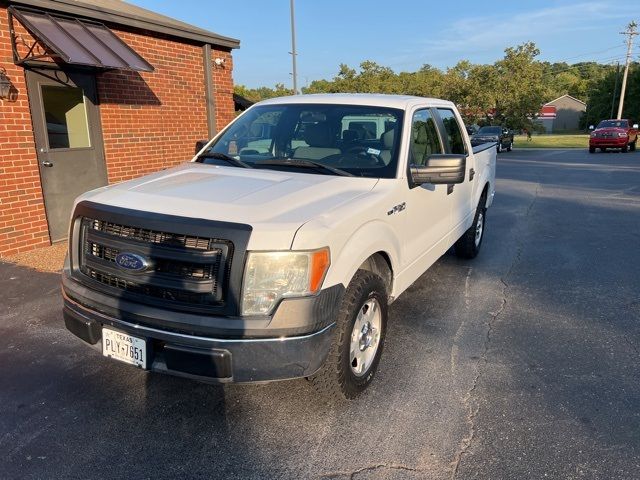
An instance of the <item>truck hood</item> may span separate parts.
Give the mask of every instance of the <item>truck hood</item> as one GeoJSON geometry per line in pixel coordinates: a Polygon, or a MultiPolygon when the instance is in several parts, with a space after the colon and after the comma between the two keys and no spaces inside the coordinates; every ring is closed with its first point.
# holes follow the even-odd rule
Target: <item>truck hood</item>
{"type": "Polygon", "coordinates": [[[288,249],[298,228],[306,222],[372,190],[378,179],[274,171],[187,163],[177,167],[134,180],[101,188],[87,193],[78,199],[130,209],[194,218],[248,224],[253,228],[249,248],[270,249],[288,249]]]}
{"type": "Polygon", "coordinates": [[[593,133],[600,133],[598,134],[607,133],[612,133],[616,134],[619,133],[627,133],[628,129],[616,127],[602,127],[604,128],[600,128],[593,130],[593,133]]]}

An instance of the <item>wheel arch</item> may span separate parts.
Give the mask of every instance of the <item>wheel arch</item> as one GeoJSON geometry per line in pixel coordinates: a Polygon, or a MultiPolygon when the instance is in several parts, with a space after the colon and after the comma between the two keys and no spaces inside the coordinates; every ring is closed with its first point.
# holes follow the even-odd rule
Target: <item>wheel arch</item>
{"type": "Polygon", "coordinates": [[[393,269],[390,257],[385,251],[378,251],[371,255],[359,266],[358,270],[365,270],[370,271],[382,278],[387,288],[387,292],[391,293],[393,282],[393,269]]]}
{"type": "Polygon", "coordinates": [[[475,203],[479,205],[482,201],[484,198],[484,207],[487,208],[490,206],[489,192],[491,186],[489,181],[487,180],[485,183],[477,202],[475,203]]]}

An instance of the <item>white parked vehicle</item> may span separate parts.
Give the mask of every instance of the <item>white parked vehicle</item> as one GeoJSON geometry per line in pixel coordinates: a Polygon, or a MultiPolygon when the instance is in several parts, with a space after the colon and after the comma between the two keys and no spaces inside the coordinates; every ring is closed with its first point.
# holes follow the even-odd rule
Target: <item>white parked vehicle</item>
{"type": "Polygon", "coordinates": [[[77,199],[72,217],[70,249],[63,276],[64,319],[69,330],[108,356],[146,369],[212,382],[252,382],[303,377],[334,398],[353,398],[371,382],[383,349],[389,305],[452,246],[460,257],[475,258],[482,244],[486,212],[494,197],[496,151],[492,144],[472,148],[460,115],[451,101],[405,96],[339,94],[294,96],[263,101],[250,108],[199,150],[191,162],[135,180],[94,190],[77,199]],[[370,134],[354,136],[351,131],[363,127],[370,134]]]}

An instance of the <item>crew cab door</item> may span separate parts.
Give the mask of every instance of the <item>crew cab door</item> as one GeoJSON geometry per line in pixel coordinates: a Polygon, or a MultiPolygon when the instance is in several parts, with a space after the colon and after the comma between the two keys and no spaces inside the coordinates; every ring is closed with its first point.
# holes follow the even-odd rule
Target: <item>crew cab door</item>
{"type": "Polygon", "coordinates": [[[455,241],[471,226],[475,210],[473,189],[477,168],[474,161],[474,156],[463,132],[464,128],[463,123],[457,114],[450,108],[440,107],[436,109],[439,129],[444,142],[445,153],[467,155],[467,161],[465,178],[463,183],[450,186],[449,202],[452,216],[452,236],[455,241]]]}
{"type": "MultiPolygon", "coordinates": [[[[413,186],[409,183],[407,193],[405,222],[405,235],[403,235],[403,257],[405,261],[405,266],[410,266],[419,275],[450,246],[447,242],[448,235],[452,227],[451,218],[451,199],[447,192],[449,186],[428,184],[413,186]]],[[[444,145],[437,124],[437,118],[435,112],[429,108],[422,108],[413,112],[409,129],[409,153],[408,164],[424,165],[430,155],[445,153],[444,145]]]]}

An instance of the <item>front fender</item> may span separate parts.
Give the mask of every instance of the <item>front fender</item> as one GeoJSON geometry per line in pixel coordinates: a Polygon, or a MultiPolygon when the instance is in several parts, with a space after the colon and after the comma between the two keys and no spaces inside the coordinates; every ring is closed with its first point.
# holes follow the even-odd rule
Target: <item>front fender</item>
{"type": "Polygon", "coordinates": [[[396,272],[401,260],[401,242],[392,226],[378,219],[373,219],[353,229],[353,225],[345,224],[340,227],[327,228],[320,230],[309,224],[305,225],[295,236],[293,250],[301,249],[316,248],[320,245],[328,245],[331,252],[331,265],[323,284],[323,289],[338,284],[347,285],[358,269],[370,256],[378,252],[384,252],[390,260],[392,272],[396,272]]]}

